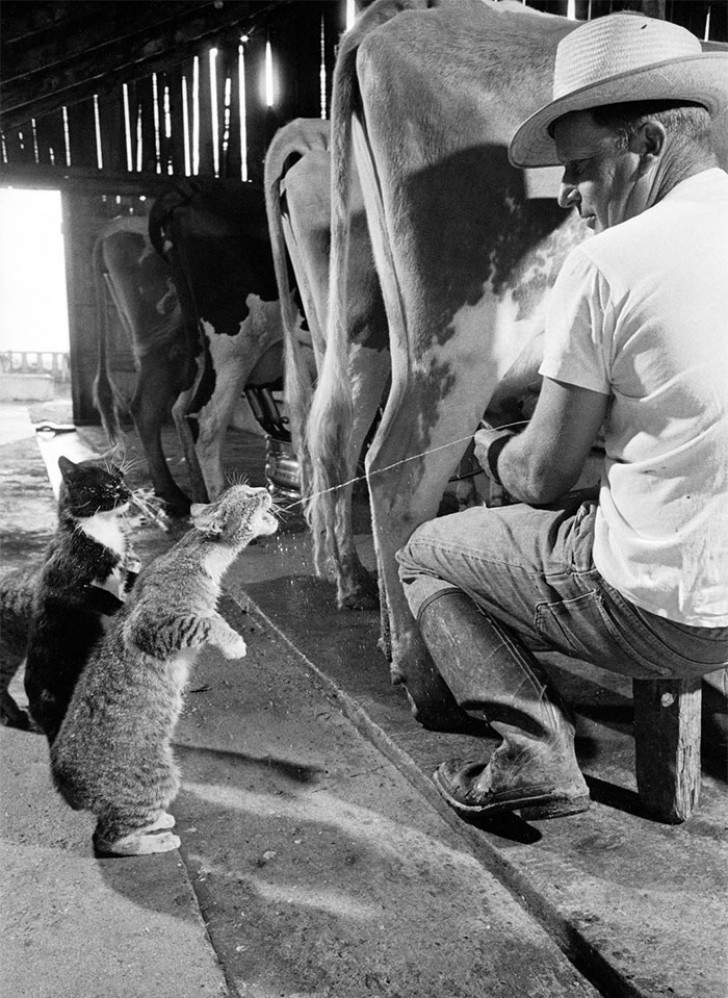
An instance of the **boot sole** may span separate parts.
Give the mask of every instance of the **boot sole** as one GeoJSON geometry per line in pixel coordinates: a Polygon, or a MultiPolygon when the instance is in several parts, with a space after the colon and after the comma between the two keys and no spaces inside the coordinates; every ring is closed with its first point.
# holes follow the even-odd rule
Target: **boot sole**
{"type": "Polygon", "coordinates": [[[542,820],[566,816],[586,811],[590,807],[591,799],[589,793],[573,797],[559,796],[556,792],[552,795],[538,794],[514,796],[508,799],[495,800],[491,803],[480,805],[469,805],[458,800],[441,781],[438,769],[433,775],[433,780],[439,792],[449,805],[459,812],[486,817],[506,812],[519,811],[523,820],[542,820]]]}
{"type": "Polygon", "coordinates": [[[589,809],[591,802],[591,797],[587,794],[579,797],[553,801],[544,804],[521,807],[519,811],[522,818],[527,821],[534,820],[543,820],[581,813],[589,809]]]}

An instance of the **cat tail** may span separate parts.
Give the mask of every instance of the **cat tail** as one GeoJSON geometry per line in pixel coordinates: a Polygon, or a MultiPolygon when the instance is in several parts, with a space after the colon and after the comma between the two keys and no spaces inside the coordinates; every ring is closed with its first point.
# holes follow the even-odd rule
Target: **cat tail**
{"type": "Polygon", "coordinates": [[[97,304],[98,353],[96,377],[93,386],[93,401],[101,417],[102,424],[112,449],[117,449],[123,440],[123,434],[120,421],[120,411],[126,411],[126,405],[111,378],[108,362],[108,335],[107,290],[123,322],[125,313],[116,300],[112,283],[105,265],[104,252],[104,232],[95,241],[93,249],[93,266],[97,304]]]}
{"type": "Polygon", "coordinates": [[[33,601],[39,570],[23,568],[10,573],[0,580],[0,725],[29,730],[32,724],[28,714],[18,706],[8,689],[27,653],[28,637],[33,610],[33,601]]]}
{"type": "Polygon", "coordinates": [[[3,631],[7,627],[17,631],[24,630],[26,639],[31,619],[33,599],[40,578],[41,570],[38,566],[30,568],[21,568],[10,572],[0,579],[0,619],[3,631]]]}

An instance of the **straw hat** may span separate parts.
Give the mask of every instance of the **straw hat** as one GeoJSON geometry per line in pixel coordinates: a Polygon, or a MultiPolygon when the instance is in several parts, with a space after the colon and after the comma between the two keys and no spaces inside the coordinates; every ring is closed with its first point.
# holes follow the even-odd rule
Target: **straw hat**
{"type": "Polygon", "coordinates": [[[554,120],[570,112],[605,105],[638,100],[683,100],[703,105],[713,115],[728,105],[728,53],[717,52],[703,53],[700,41],[689,31],[675,24],[634,13],[617,13],[587,22],[563,38],[557,48],[554,67],[553,99],[524,122],[517,131],[511,143],[509,153],[511,161],[516,167],[550,166],[559,164],[554,142],[548,131],[554,120]]]}

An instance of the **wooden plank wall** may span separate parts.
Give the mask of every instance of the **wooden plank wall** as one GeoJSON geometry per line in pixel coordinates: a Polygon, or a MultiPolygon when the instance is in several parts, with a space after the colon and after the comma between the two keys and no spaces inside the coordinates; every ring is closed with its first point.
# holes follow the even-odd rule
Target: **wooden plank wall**
{"type": "Polygon", "coordinates": [[[315,1],[286,7],[285,14],[241,43],[239,33],[228,31],[215,42],[214,76],[218,130],[214,138],[210,66],[212,44],[208,43],[182,61],[153,75],[120,84],[112,91],[57,110],[2,134],[2,160],[9,173],[16,167],[51,166],[118,176],[216,175],[261,181],[266,148],[277,128],[295,116],[316,117],[321,113],[320,91],[321,25],[324,29],[328,108],[336,48],[341,34],[342,5],[315,1]],[[266,42],[270,41],[278,83],[277,101],[272,108],[265,106],[262,90],[266,42]],[[193,81],[196,63],[199,76],[199,165],[191,165],[192,147],[186,155],[185,133],[193,141],[193,81]],[[243,49],[244,119],[248,149],[241,149],[239,50],[243,49]]]}

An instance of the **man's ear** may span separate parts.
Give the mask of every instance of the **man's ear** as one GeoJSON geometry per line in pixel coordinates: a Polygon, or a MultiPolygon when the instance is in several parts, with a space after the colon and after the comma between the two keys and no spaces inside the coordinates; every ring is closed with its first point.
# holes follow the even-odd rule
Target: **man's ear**
{"type": "Polygon", "coordinates": [[[664,126],[659,121],[649,120],[642,123],[631,136],[629,146],[630,151],[640,156],[644,165],[651,165],[657,157],[661,155],[665,147],[667,136],[664,126]]]}

